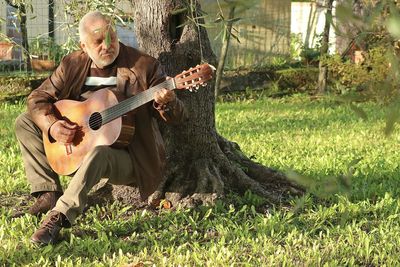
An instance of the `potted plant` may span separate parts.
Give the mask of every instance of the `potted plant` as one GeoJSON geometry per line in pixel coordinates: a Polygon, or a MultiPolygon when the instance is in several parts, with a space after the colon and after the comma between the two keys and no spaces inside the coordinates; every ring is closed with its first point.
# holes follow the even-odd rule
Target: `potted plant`
{"type": "Polygon", "coordinates": [[[6,37],[2,38],[1,33],[0,36],[0,60],[11,60],[12,58],[12,51],[14,44],[6,37]]]}
{"type": "Polygon", "coordinates": [[[54,69],[61,59],[62,55],[62,51],[61,47],[54,42],[51,38],[39,37],[31,41],[29,48],[30,52],[32,69],[35,71],[50,71],[54,69]]]}

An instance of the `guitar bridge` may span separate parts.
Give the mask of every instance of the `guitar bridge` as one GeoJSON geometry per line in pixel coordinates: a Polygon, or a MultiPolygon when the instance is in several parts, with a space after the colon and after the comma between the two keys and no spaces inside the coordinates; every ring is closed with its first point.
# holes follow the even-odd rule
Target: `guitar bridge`
{"type": "Polygon", "coordinates": [[[70,144],[66,144],[65,146],[66,150],[66,154],[68,155],[72,154],[72,145],[70,144]]]}

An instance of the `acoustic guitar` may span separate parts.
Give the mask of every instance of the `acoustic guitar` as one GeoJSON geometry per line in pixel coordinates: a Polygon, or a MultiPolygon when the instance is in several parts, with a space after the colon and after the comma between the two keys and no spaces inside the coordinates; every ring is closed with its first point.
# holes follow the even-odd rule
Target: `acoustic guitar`
{"type": "Polygon", "coordinates": [[[68,175],[74,173],[80,166],[84,158],[94,147],[102,145],[110,145],[114,147],[123,147],[129,144],[134,132],[130,118],[126,114],[154,99],[154,93],[164,88],[169,90],[180,89],[195,91],[201,86],[205,86],[207,81],[212,78],[214,67],[207,64],[202,64],[185,71],[178,75],[144,91],[138,94],[119,102],[117,97],[110,89],[101,89],[95,92],[86,100],[82,102],[71,100],[61,100],[54,103],[55,114],[59,118],[78,125],[78,129],[71,143],[65,144],[49,139],[48,134],[43,134],[43,140],[45,152],[50,165],[55,172],[61,175],[68,175]]]}

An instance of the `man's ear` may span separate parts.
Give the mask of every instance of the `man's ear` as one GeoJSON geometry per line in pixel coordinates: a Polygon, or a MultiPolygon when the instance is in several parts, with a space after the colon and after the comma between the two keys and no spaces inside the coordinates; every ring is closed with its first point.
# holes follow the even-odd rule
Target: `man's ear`
{"type": "Polygon", "coordinates": [[[84,44],[81,40],[80,45],[81,48],[86,54],[87,50],[86,52],[86,47],[85,42],[84,44]]]}

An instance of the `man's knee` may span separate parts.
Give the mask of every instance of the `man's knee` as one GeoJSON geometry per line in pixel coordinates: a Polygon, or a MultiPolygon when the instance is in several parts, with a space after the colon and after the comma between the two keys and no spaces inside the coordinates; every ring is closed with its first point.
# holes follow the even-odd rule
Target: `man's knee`
{"type": "Polygon", "coordinates": [[[31,123],[30,116],[27,112],[21,114],[16,118],[14,128],[15,126],[15,132],[18,139],[20,140],[23,138],[29,127],[29,123],[31,123]]]}
{"type": "Polygon", "coordinates": [[[92,161],[98,161],[98,160],[102,161],[106,159],[108,155],[110,148],[109,146],[97,146],[89,153],[88,158],[92,161]]]}

